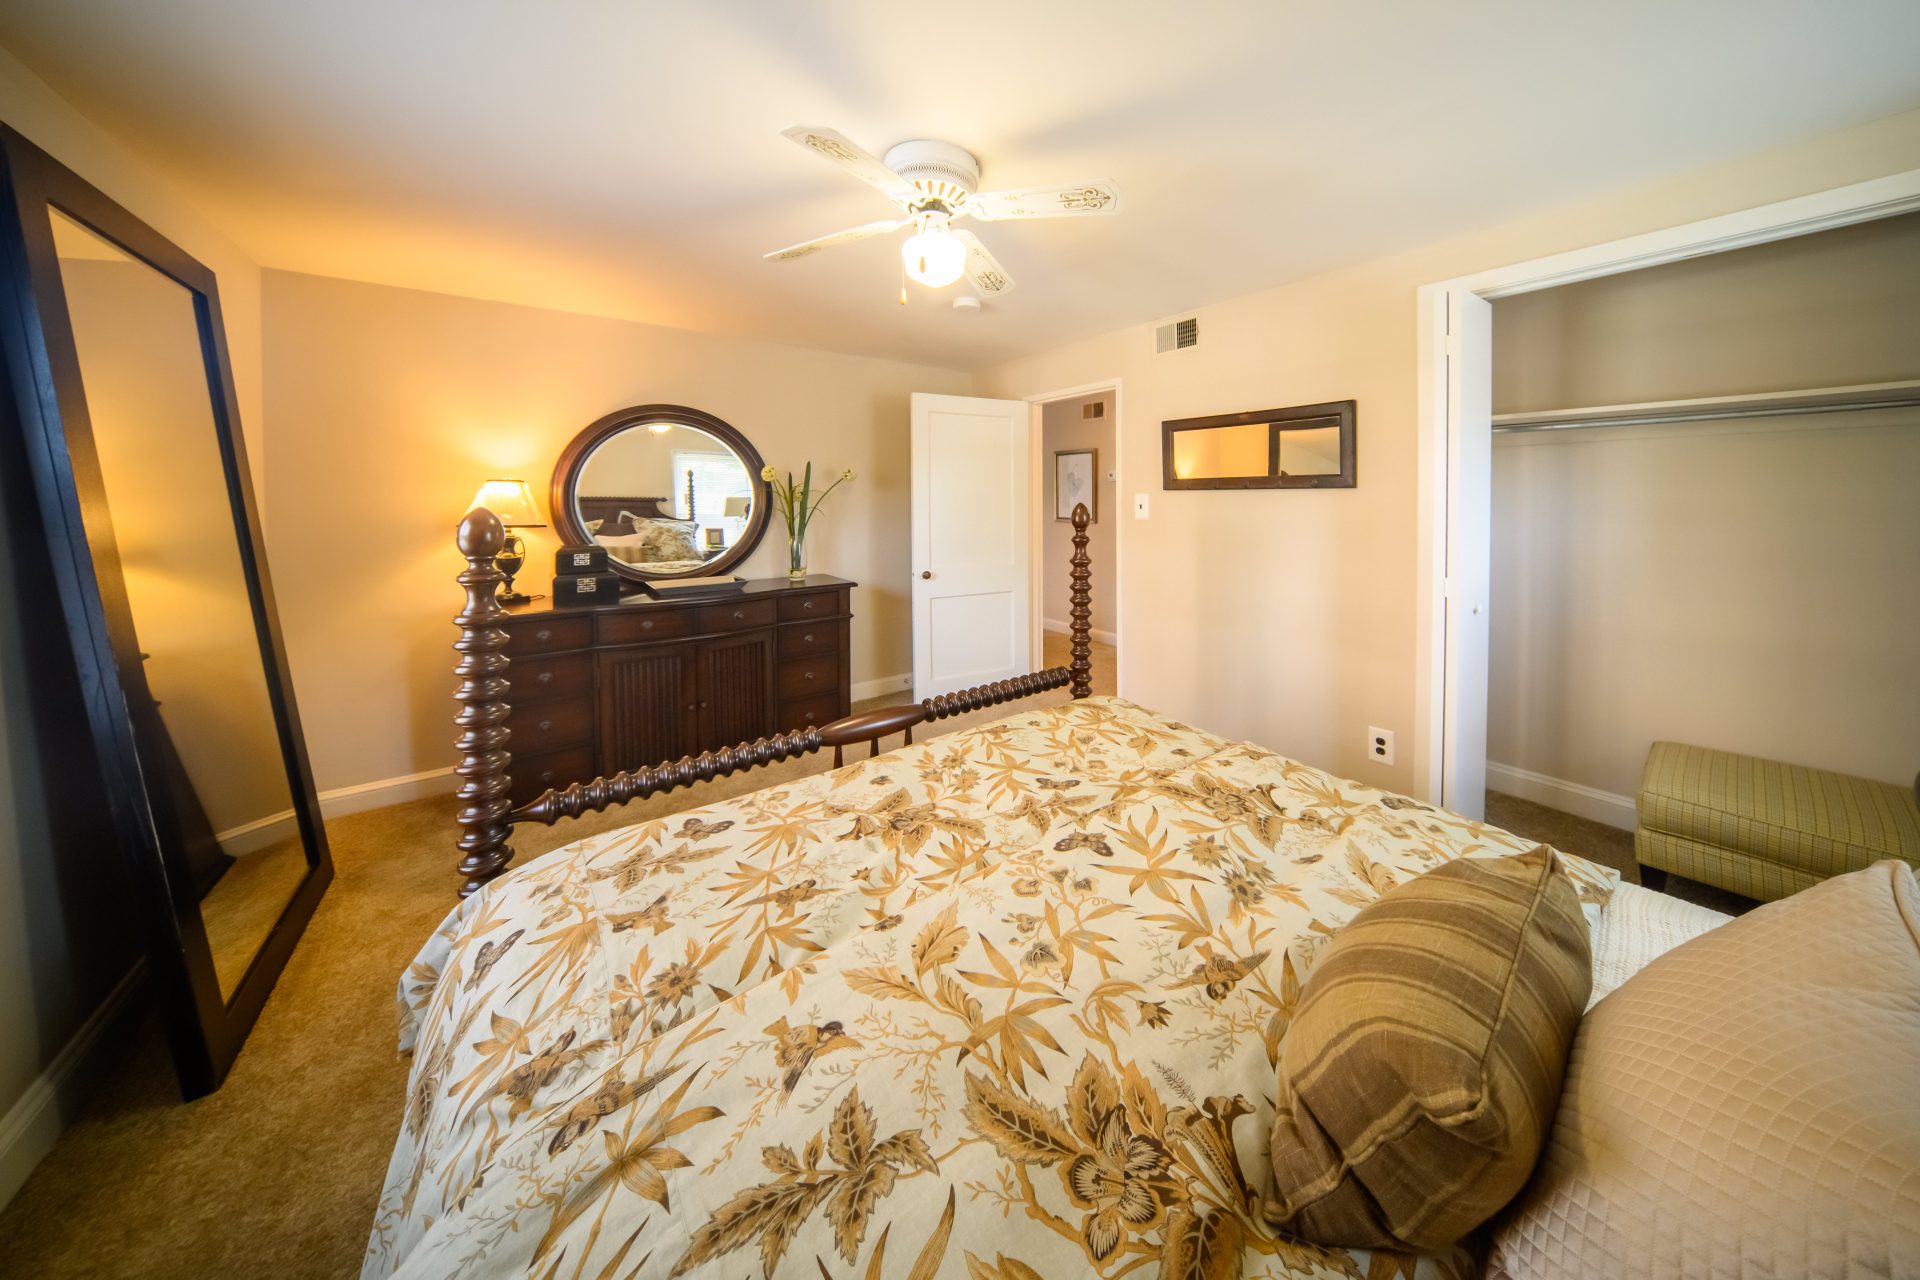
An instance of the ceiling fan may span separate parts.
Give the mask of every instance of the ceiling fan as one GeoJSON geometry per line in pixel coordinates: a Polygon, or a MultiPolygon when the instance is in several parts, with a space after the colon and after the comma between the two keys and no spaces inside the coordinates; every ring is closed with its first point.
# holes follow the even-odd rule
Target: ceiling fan
{"type": "Polygon", "coordinates": [[[765,255],[768,260],[783,261],[912,226],[914,233],[901,244],[905,274],[928,287],[945,287],[965,275],[982,297],[998,296],[1013,289],[1013,280],[972,232],[951,225],[968,216],[987,221],[1070,216],[1110,215],[1119,211],[1119,194],[1110,182],[1086,182],[1065,186],[978,192],[980,165],[970,153],[950,143],[933,140],[906,141],[890,148],[880,160],[833,129],[798,126],[783,130],[783,135],[879,190],[903,212],[904,217],[868,223],[805,241],[765,255]]]}

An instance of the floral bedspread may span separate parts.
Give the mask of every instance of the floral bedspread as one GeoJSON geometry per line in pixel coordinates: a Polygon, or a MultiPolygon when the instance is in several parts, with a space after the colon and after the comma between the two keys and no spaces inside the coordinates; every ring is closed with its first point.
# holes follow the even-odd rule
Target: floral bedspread
{"type": "MultiPolygon", "coordinates": [[[[711,1277],[965,1277],[972,1280],[1458,1275],[1470,1259],[1325,1250],[1278,1235],[1260,1218],[1277,1055],[1317,944],[1388,887],[1451,858],[1522,851],[1519,837],[1165,719],[1119,699],[1094,698],[939,737],[814,777],[582,840],[534,861],[458,906],[421,952],[399,986],[401,1049],[414,1052],[405,1116],[365,1258],[364,1276],[711,1277]]],[[[1585,898],[1598,904],[1618,881],[1612,871],[1568,859],[1585,898]]]]}

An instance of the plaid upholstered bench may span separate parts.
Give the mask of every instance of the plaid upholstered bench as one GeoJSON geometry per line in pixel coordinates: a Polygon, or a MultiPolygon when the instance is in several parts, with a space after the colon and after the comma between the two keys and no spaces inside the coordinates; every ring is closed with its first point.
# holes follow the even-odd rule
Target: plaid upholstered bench
{"type": "Polygon", "coordinates": [[[1784,897],[1828,878],[1894,856],[1920,867],[1920,810],[1912,788],[1748,756],[1659,741],[1649,751],[1637,803],[1636,858],[1646,887],[1661,889],[1669,872],[1761,901],[1784,897]]]}

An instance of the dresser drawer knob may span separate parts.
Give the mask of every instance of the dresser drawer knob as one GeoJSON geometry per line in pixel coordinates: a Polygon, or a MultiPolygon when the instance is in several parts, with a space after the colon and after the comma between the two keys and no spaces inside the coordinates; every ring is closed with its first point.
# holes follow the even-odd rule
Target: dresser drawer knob
{"type": "Polygon", "coordinates": [[[745,616],[746,616],[743,610],[735,610],[732,614],[732,618],[737,621],[744,620],[745,616]]]}
{"type": "Polygon", "coordinates": [[[649,631],[654,629],[655,623],[653,619],[644,619],[641,625],[642,631],[649,631]]]}
{"type": "Polygon", "coordinates": [[[550,629],[543,628],[535,632],[535,639],[539,641],[546,641],[552,638],[552,633],[550,629]]]}
{"type": "Polygon", "coordinates": [[[802,607],[804,610],[811,611],[815,606],[815,602],[811,599],[803,601],[802,607]]]}
{"type": "Polygon", "coordinates": [[[707,700],[701,700],[699,703],[700,708],[705,709],[710,707],[710,702],[707,700]]]}
{"type": "Polygon", "coordinates": [[[807,633],[803,635],[803,643],[807,643],[810,644],[814,642],[814,637],[813,633],[807,633]]]}
{"type": "Polygon", "coordinates": [[[542,732],[551,731],[554,722],[550,719],[539,721],[537,727],[542,732]]]}
{"type": "Polygon", "coordinates": [[[553,672],[549,670],[545,670],[537,673],[535,679],[538,683],[547,684],[551,682],[553,678],[553,672]]]}
{"type": "Polygon", "coordinates": [[[555,774],[551,769],[543,772],[539,775],[539,781],[545,784],[550,784],[554,778],[555,774]]]}
{"type": "Polygon", "coordinates": [[[804,679],[809,682],[815,681],[817,677],[815,672],[811,671],[804,672],[804,679]]]}

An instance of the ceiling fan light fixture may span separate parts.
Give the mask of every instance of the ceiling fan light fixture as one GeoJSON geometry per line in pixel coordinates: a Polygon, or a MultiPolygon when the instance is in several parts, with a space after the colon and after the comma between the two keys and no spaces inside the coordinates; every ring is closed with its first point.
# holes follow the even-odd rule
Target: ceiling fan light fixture
{"type": "Polygon", "coordinates": [[[902,245],[902,258],[907,274],[916,281],[928,287],[938,288],[953,284],[963,275],[968,249],[943,223],[929,220],[902,245]]]}

